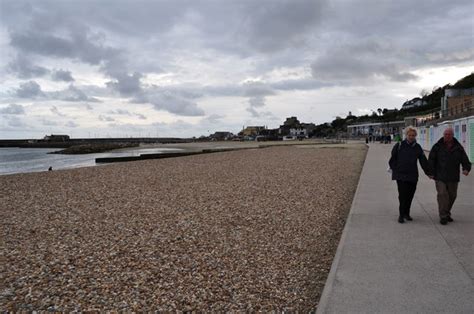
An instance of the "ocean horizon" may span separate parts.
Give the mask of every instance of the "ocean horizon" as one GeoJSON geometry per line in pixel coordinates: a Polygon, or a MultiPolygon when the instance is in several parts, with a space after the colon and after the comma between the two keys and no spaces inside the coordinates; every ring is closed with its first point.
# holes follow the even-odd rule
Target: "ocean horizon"
{"type": "Polygon", "coordinates": [[[113,151],[104,153],[82,154],[76,155],[54,154],[48,154],[51,152],[62,150],[57,148],[27,148],[9,147],[7,148],[0,148],[0,175],[47,171],[51,166],[53,170],[69,169],[85,167],[98,166],[95,162],[95,158],[105,157],[137,156],[141,154],[152,153],[161,153],[175,151],[183,151],[179,148],[133,148],[125,150],[113,151]]]}

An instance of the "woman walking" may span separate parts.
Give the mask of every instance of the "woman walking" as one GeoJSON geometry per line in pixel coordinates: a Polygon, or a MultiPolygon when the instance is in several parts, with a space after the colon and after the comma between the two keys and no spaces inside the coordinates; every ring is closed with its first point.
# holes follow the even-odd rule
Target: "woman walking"
{"type": "Polygon", "coordinates": [[[419,177],[418,172],[417,161],[419,160],[421,166],[426,175],[432,178],[432,172],[422,147],[416,142],[417,130],[408,126],[405,132],[406,139],[394,145],[389,162],[389,166],[392,171],[392,180],[396,180],[399,194],[399,214],[398,223],[404,223],[405,219],[411,222],[410,209],[411,205],[416,189],[418,178],[419,177]]]}

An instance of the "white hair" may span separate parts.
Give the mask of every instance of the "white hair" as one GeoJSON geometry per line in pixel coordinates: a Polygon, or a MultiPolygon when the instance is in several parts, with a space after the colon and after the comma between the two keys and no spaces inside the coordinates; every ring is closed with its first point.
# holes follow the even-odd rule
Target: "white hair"
{"type": "Polygon", "coordinates": [[[417,134],[417,132],[416,128],[412,127],[413,126],[408,126],[405,130],[405,135],[408,135],[409,132],[414,132],[416,137],[417,134]]]}

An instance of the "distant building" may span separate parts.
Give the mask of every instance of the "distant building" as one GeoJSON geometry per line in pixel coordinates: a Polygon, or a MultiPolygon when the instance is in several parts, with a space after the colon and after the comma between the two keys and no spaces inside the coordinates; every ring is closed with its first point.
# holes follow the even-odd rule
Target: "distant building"
{"type": "Polygon", "coordinates": [[[408,109],[423,106],[427,104],[427,102],[418,97],[417,97],[410,100],[408,100],[402,105],[402,109],[408,109]]]}
{"type": "Polygon", "coordinates": [[[467,89],[446,89],[443,97],[441,100],[441,115],[443,118],[452,117],[462,117],[472,115],[474,111],[474,88],[469,88],[467,89]]]}
{"type": "Polygon", "coordinates": [[[261,132],[267,128],[264,126],[248,126],[245,128],[240,132],[239,133],[240,136],[255,137],[259,135],[260,135],[261,132]]]}
{"type": "Polygon", "coordinates": [[[50,135],[46,135],[43,139],[44,141],[53,142],[65,142],[70,140],[70,139],[69,135],[56,135],[52,134],[50,135]]]}
{"type": "Polygon", "coordinates": [[[279,136],[304,137],[308,137],[312,134],[316,127],[315,123],[301,123],[296,117],[292,116],[287,118],[283,124],[279,128],[279,136]]]}
{"type": "Polygon", "coordinates": [[[401,134],[405,126],[405,120],[401,121],[376,122],[368,122],[356,124],[347,125],[348,135],[353,136],[377,136],[393,134],[401,134]]]}
{"type": "Polygon", "coordinates": [[[299,138],[302,137],[308,137],[308,132],[306,128],[298,127],[300,128],[290,128],[290,136],[299,138]]]}
{"type": "Polygon", "coordinates": [[[349,135],[352,136],[359,136],[376,135],[380,134],[381,127],[382,123],[380,122],[366,122],[362,123],[347,125],[347,130],[349,135]]]}
{"type": "Polygon", "coordinates": [[[307,134],[309,135],[307,136],[312,135],[312,134],[316,128],[316,125],[313,123],[301,123],[301,127],[305,129],[307,134]]]}
{"type": "Polygon", "coordinates": [[[279,140],[279,136],[278,135],[279,129],[270,129],[266,128],[266,129],[260,131],[259,135],[256,138],[257,141],[270,141],[268,140],[274,141],[279,140]]]}
{"type": "Polygon", "coordinates": [[[210,136],[211,140],[216,140],[220,141],[225,140],[229,140],[233,138],[234,137],[233,133],[225,131],[218,131],[211,135],[210,136]]]}
{"type": "Polygon", "coordinates": [[[282,136],[286,136],[290,135],[290,129],[300,128],[300,123],[298,119],[296,117],[292,116],[293,117],[286,118],[286,119],[283,124],[284,125],[280,125],[279,130],[279,135],[282,136]]]}

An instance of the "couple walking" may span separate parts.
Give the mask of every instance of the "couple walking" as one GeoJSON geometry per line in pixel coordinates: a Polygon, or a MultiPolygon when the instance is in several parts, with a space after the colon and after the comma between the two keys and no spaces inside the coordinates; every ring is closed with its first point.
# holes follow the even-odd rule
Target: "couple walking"
{"type": "Polygon", "coordinates": [[[443,225],[453,221],[451,217],[451,210],[457,195],[457,190],[460,179],[460,166],[462,166],[462,173],[467,176],[471,168],[471,164],[466,153],[461,145],[454,137],[454,133],[451,127],[444,131],[443,136],[432,148],[427,159],[421,147],[416,141],[417,130],[409,126],[405,131],[406,139],[399,143],[395,144],[392,150],[389,166],[392,171],[392,180],[396,180],[399,194],[399,215],[398,222],[403,224],[406,220],[411,221],[410,210],[411,205],[416,189],[418,178],[418,172],[417,161],[419,160],[421,166],[426,175],[435,180],[435,184],[437,192],[437,198],[439,210],[440,222],[443,225]]]}

